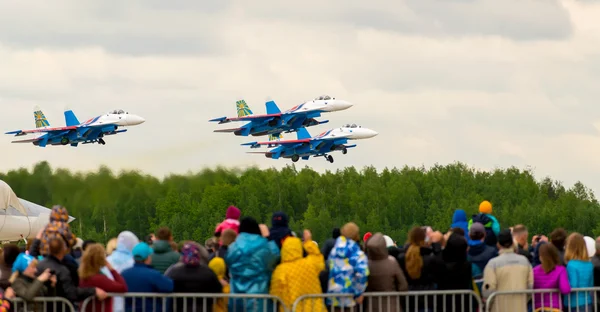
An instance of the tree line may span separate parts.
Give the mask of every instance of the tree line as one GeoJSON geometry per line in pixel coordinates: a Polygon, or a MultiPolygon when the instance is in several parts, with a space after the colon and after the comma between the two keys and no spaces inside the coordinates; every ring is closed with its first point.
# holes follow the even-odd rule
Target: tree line
{"type": "Polygon", "coordinates": [[[558,227],[591,235],[600,235],[600,222],[599,205],[592,191],[579,182],[568,188],[548,177],[537,181],[531,171],[515,168],[497,169],[492,172],[479,171],[460,163],[434,166],[428,169],[421,167],[386,168],[379,173],[374,167],[366,167],[361,170],[351,167],[321,174],[307,167],[300,170],[292,165],[279,170],[251,168],[244,170],[219,167],[185,175],[170,175],[162,180],[136,171],[113,172],[106,167],[100,167],[98,171],[89,173],[73,172],[63,168],[54,169],[46,162],[40,162],[31,171],[24,168],[0,173],[0,179],[8,183],[19,197],[47,207],[59,204],[64,205],[75,219],[70,225],[79,237],[105,242],[124,230],[130,230],[142,238],[161,226],[172,228],[176,241],[191,239],[201,242],[211,237],[216,225],[224,219],[226,209],[230,204],[239,207],[243,216],[251,216],[268,225],[273,212],[284,211],[290,216],[290,229],[301,234],[303,228],[310,228],[316,241],[322,242],[331,236],[332,229],[350,221],[356,222],[363,232],[382,232],[401,243],[405,241],[410,228],[416,225],[428,225],[443,231],[449,228],[454,210],[463,209],[470,215],[477,213],[479,204],[483,199],[493,202],[493,213],[504,228],[521,223],[527,226],[531,235],[538,233],[547,234],[558,227]]]}

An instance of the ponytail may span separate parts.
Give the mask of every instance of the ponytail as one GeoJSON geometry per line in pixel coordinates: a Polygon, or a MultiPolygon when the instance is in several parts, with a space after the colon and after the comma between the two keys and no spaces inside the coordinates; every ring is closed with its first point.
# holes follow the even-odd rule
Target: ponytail
{"type": "Polygon", "coordinates": [[[423,266],[423,259],[420,253],[420,247],[417,245],[411,244],[408,249],[405,256],[406,269],[408,274],[411,279],[419,279],[421,275],[421,271],[423,266]]]}

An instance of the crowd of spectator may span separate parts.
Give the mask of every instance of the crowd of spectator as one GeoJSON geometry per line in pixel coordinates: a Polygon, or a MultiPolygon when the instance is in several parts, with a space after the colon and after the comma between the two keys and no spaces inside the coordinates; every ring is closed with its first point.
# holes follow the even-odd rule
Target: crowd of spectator
{"type": "MultiPolygon", "coordinates": [[[[408,311],[407,307],[419,307],[419,311],[436,311],[434,307],[451,311],[478,311],[482,309],[471,300],[457,300],[451,296],[423,296],[402,300],[370,300],[364,295],[372,292],[443,291],[469,290],[481,297],[483,302],[497,291],[522,291],[530,289],[553,289],[559,291],[532,295],[516,294],[490,304],[494,311],[537,311],[550,306],[558,311],[590,311],[595,303],[595,292],[574,292],[578,288],[600,287],[600,240],[556,228],[549,236],[535,234],[530,241],[527,227],[523,225],[502,229],[498,220],[494,217],[491,203],[484,201],[479,205],[479,213],[470,217],[462,210],[455,210],[450,228],[444,233],[426,226],[418,226],[411,229],[406,244],[397,245],[392,238],[381,233],[362,233],[357,225],[351,222],[332,230],[332,236],[319,247],[308,228],[299,236],[290,229],[287,215],[282,212],[273,213],[271,228],[250,217],[242,218],[240,209],[232,206],[227,209],[225,220],[215,228],[214,236],[202,244],[192,241],[175,242],[171,231],[164,227],[140,241],[132,232],[124,231],[106,245],[77,238],[69,228],[67,210],[59,205],[53,208],[49,223],[24,250],[13,244],[4,245],[0,251],[0,286],[3,300],[0,309],[10,309],[6,303],[17,296],[28,302],[37,297],[63,297],[78,308],[89,297],[95,298],[85,311],[160,311],[164,302],[146,298],[126,298],[107,295],[111,293],[202,294],[235,294],[274,295],[290,309],[299,297],[313,294],[351,294],[339,297],[331,296],[302,301],[298,307],[304,311],[325,311],[329,308],[352,310],[362,307],[374,311],[408,311]]],[[[277,306],[270,299],[178,298],[168,302],[195,312],[195,307],[205,307],[214,311],[233,311],[232,306],[251,311],[276,310],[277,306]]]]}

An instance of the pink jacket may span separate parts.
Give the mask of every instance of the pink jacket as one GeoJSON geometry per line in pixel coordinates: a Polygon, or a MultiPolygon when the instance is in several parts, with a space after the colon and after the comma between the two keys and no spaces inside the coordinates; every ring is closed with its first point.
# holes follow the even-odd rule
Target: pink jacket
{"type": "Polygon", "coordinates": [[[239,234],[239,229],[240,223],[238,220],[234,219],[226,219],[216,227],[215,234],[215,236],[220,236],[220,234],[224,231],[228,229],[232,229],[233,230],[238,234],[239,234]]]}
{"type": "MultiPolygon", "coordinates": [[[[537,265],[533,270],[534,280],[534,289],[558,289],[563,294],[568,294],[571,290],[566,269],[563,265],[557,265],[555,269],[548,273],[545,273],[541,265],[537,265]]],[[[559,293],[534,294],[535,305],[535,309],[542,307],[550,307],[560,309],[562,309],[562,306],[559,293]]]]}

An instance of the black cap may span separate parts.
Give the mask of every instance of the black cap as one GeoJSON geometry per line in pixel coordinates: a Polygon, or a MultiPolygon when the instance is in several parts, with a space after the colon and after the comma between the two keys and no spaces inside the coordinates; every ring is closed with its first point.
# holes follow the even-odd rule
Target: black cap
{"type": "Polygon", "coordinates": [[[501,230],[498,236],[498,244],[504,248],[509,248],[514,245],[512,244],[514,243],[512,234],[510,230],[510,229],[501,230]]]}

